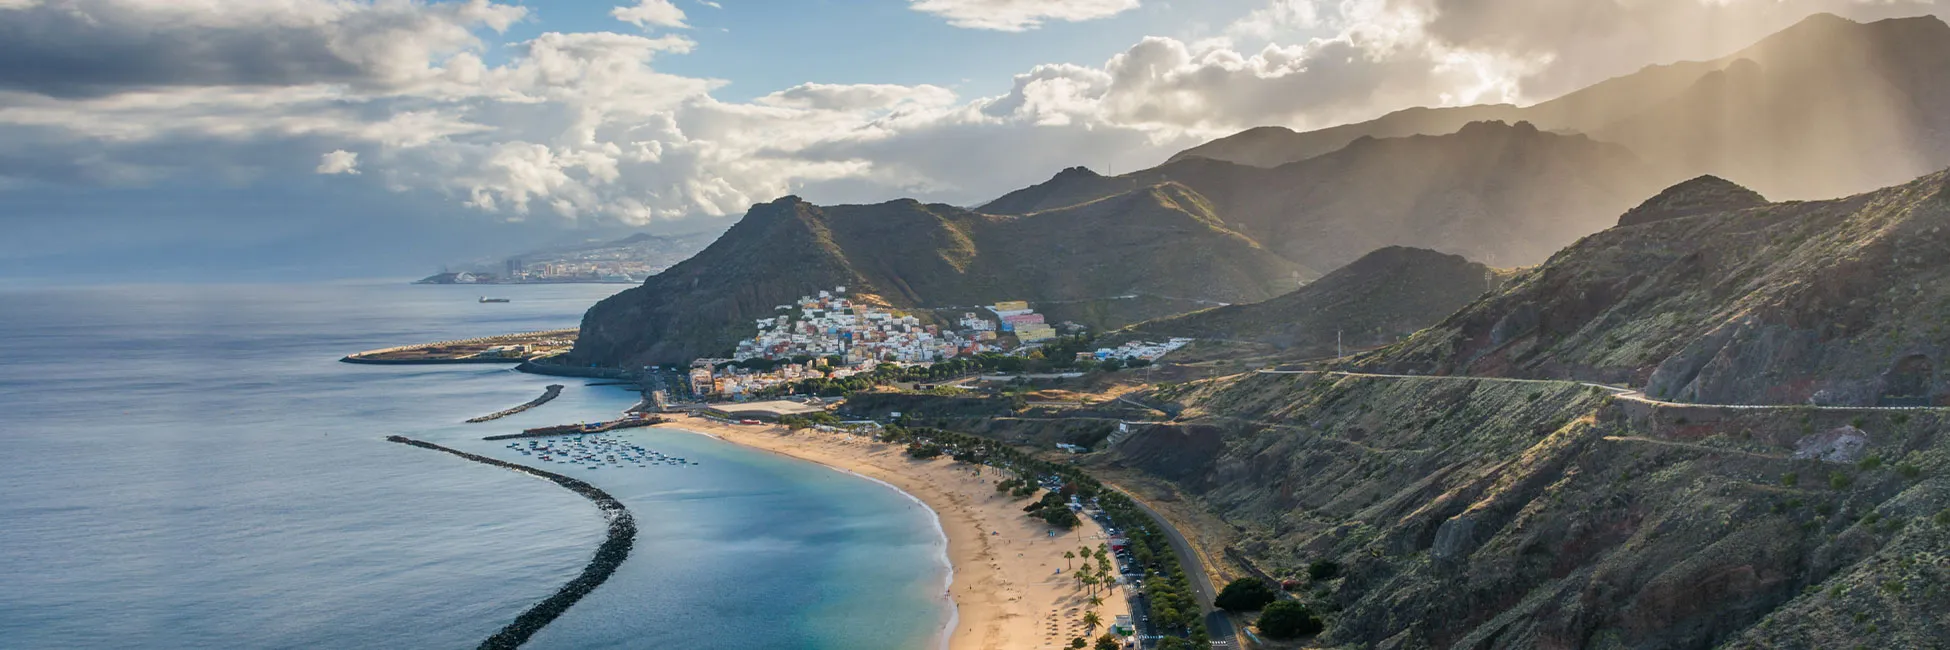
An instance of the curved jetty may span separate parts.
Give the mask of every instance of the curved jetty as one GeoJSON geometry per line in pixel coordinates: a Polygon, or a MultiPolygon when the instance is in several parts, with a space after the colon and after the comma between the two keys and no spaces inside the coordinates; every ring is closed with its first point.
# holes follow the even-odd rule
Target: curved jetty
{"type": "Polygon", "coordinates": [[[636,529],[633,518],[624,505],[602,490],[582,481],[570,477],[395,435],[386,437],[388,441],[449,453],[466,459],[533,475],[550,480],[589,499],[604,513],[609,522],[607,538],[580,575],[561,587],[555,594],[530,608],[477,647],[483,650],[500,650],[517,648],[604,582],[627,558],[632,548],[636,529]]]}
{"type": "Polygon", "coordinates": [[[560,395],[565,386],[557,383],[546,387],[543,395],[524,404],[487,415],[466,420],[467,423],[478,423],[490,421],[514,415],[547,403],[560,395]]]}

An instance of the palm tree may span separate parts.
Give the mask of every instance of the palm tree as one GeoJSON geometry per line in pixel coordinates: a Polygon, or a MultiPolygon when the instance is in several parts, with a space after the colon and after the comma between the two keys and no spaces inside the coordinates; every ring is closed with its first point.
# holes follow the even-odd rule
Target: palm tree
{"type": "Polygon", "coordinates": [[[1074,552],[1070,551],[1065,551],[1064,557],[1066,560],[1066,570],[1071,568],[1071,562],[1076,556],[1074,552]]]}
{"type": "Polygon", "coordinates": [[[1102,620],[1095,611],[1087,611],[1082,618],[1082,622],[1086,625],[1087,629],[1093,634],[1095,629],[1102,624],[1102,620]]]}
{"type": "Polygon", "coordinates": [[[1089,600],[1089,604],[1093,609],[1102,605],[1105,600],[1100,596],[1096,596],[1092,595],[1089,600]]]}

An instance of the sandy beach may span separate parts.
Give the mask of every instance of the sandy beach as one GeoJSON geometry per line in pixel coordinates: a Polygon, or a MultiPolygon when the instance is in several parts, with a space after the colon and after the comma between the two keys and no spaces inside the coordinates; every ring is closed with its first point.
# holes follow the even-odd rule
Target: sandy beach
{"type": "MultiPolygon", "coordinates": [[[[948,636],[950,650],[1004,650],[1061,648],[1077,637],[1094,638],[1082,624],[1084,612],[1091,609],[1087,592],[1071,576],[1076,561],[1066,561],[1063,554],[1086,545],[1093,549],[1104,542],[1104,530],[1086,517],[1080,529],[1049,535],[1054,529],[1023,514],[1020,508],[1028,502],[994,492],[994,483],[1008,476],[994,469],[958,464],[944,458],[921,462],[904,456],[902,447],[855,436],[811,430],[792,432],[780,425],[730,425],[707,419],[679,416],[659,427],[708,434],[736,444],[778,453],[884,481],[916,497],[938,514],[948,541],[948,554],[955,574],[949,594],[958,609],[958,623],[948,636]]],[[[1108,592],[1098,589],[1103,604],[1093,608],[1106,626],[1129,611],[1123,588],[1108,592]]],[[[1105,626],[1098,626],[1094,635],[1104,634],[1105,626]]]]}

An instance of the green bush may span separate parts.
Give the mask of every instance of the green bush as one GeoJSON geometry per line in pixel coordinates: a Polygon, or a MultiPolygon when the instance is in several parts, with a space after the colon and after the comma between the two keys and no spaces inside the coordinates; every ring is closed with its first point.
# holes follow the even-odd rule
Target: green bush
{"type": "Polygon", "coordinates": [[[1310,579],[1316,581],[1331,580],[1339,575],[1340,568],[1337,563],[1327,560],[1318,560],[1309,564],[1307,571],[1310,579]]]}
{"type": "Polygon", "coordinates": [[[1896,472],[1905,479],[1910,480],[1915,480],[1921,476],[1922,472],[1920,467],[1912,463],[1900,463],[1896,468],[1896,472]]]}
{"type": "Polygon", "coordinates": [[[1830,488],[1838,490],[1845,489],[1851,486],[1853,482],[1852,476],[1840,470],[1831,473],[1829,480],[1830,488]]]}
{"type": "Polygon", "coordinates": [[[1798,483],[1798,473],[1794,472],[1788,472],[1782,476],[1780,480],[1782,485],[1789,487],[1795,487],[1798,483]]]}
{"type": "Polygon", "coordinates": [[[1277,594],[1261,580],[1249,577],[1235,580],[1225,586],[1213,602],[1217,607],[1233,612],[1256,611],[1277,599],[1277,594]]]}
{"type": "Polygon", "coordinates": [[[1324,624],[1302,603],[1292,600],[1281,600],[1266,606],[1256,624],[1260,631],[1268,637],[1276,639],[1289,639],[1320,633],[1324,628],[1324,624]]]}
{"type": "Polygon", "coordinates": [[[1872,471],[1881,467],[1885,461],[1879,456],[1873,455],[1865,458],[1858,462],[1858,467],[1865,471],[1872,471]]]}

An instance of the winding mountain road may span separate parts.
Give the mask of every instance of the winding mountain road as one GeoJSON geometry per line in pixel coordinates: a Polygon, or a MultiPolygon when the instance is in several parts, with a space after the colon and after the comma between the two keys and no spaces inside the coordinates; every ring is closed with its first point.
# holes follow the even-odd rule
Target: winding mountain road
{"type": "Polygon", "coordinates": [[[1437,380],[1465,380],[1558,385],[1570,383],[1597,388],[1611,392],[1619,399],[1654,405],[1681,407],[1696,407],[1747,410],[1792,409],[1835,411],[1926,411],[1950,410],[1950,407],[1926,406],[1868,406],[1723,404],[1672,402],[1649,397],[1639,390],[1597,383],[1571,380],[1525,379],[1460,375],[1411,375],[1305,370],[1260,369],[1253,372],[1260,374],[1285,375],[1330,375],[1347,377],[1437,380]]]}

